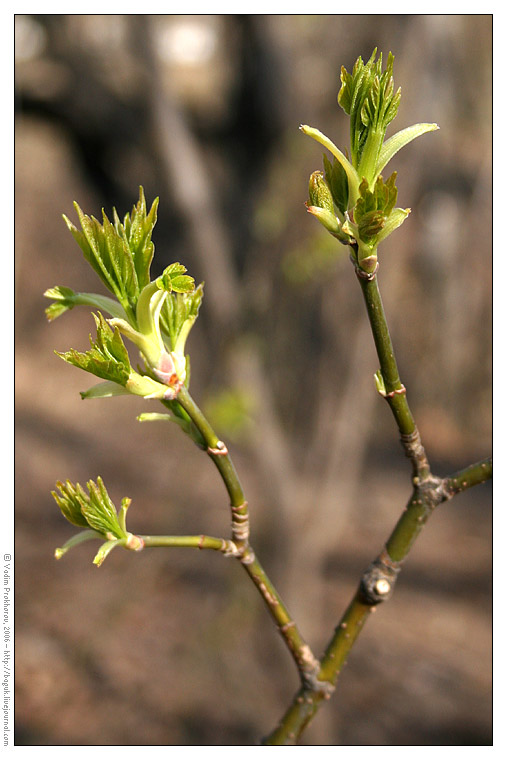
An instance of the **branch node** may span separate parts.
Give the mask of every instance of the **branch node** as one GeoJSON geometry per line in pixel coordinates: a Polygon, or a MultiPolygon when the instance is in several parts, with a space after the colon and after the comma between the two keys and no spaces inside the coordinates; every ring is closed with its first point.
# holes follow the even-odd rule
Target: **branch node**
{"type": "Polygon", "coordinates": [[[136,551],[140,551],[144,548],[145,544],[144,540],[140,537],[133,534],[128,534],[127,541],[126,539],[125,547],[130,550],[136,551]]]}
{"type": "Polygon", "coordinates": [[[392,560],[385,548],[381,553],[366,570],[361,579],[360,588],[362,599],[365,603],[374,606],[381,602],[386,601],[392,595],[397,576],[401,568],[400,564],[392,560]]]}
{"type": "Polygon", "coordinates": [[[335,690],[335,685],[328,681],[319,680],[319,675],[321,667],[320,663],[306,644],[301,649],[298,659],[301,667],[301,678],[304,689],[313,693],[322,694],[325,699],[329,699],[335,690]]]}
{"type": "Polygon", "coordinates": [[[254,552],[249,545],[247,545],[240,556],[240,560],[242,564],[247,565],[251,564],[255,561],[256,557],[254,552]]]}
{"type": "Polygon", "coordinates": [[[249,517],[248,512],[248,503],[245,501],[244,503],[238,506],[231,506],[232,518],[232,538],[234,542],[244,543],[248,541],[250,533],[249,517]]]}
{"type": "Polygon", "coordinates": [[[215,447],[208,447],[206,452],[210,455],[219,456],[224,456],[228,454],[228,449],[224,442],[219,440],[217,442],[215,447]]]}
{"type": "Polygon", "coordinates": [[[334,684],[328,681],[319,680],[316,673],[303,673],[302,678],[305,689],[308,689],[315,693],[322,694],[325,700],[330,699],[336,688],[334,684]]]}
{"type": "Polygon", "coordinates": [[[234,542],[230,540],[222,539],[222,546],[220,550],[223,553],[224,557],[233,557],[237,558],[241,557],[241,551],[234,542]]]}
{"type": "Polygon", "coordinates": [[[377,261],[375,268],[373,272],[369,273],[362,269],[358,266],[356,261],[351,254],[350,259],[354,266],[355,271],[357,278],[364,279],[368,281],[375,279],[379,266],[379,261],[377,261]]]}
{"type": "Polygon", "coordinates": [[[378,393],[383,397],[387,399],[393,397],[398,394],[399,395],[401,395],[406,394],[406,390],[405,386],[401,383],[401,387],[392,391],[388,392],[383,391],[379,389],[378,388],[378,393]]]}
{"type": "Polygon", "coordinates": [[[448,479],[440,479],[435,488],[436,493],[440,503],[446,501],[450,500],[455,494],[450,486],[448,479]]]}

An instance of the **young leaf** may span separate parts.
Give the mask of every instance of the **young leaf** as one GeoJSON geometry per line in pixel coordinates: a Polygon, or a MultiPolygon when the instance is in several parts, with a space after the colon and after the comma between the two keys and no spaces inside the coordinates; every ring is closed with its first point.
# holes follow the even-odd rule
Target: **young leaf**
{"type": "Polygon", "coordinates": [[[91,480],[86,484],[89,492],[89,496],[81,506],[81,510],[90,528],[109,538],[110,534],[116,538],[121,538],[125,537],[125,533],[120,527],[116,510],[110,499],[102,480],[99,476],[96,483],[91,480]]]}
{"type": "Polygon", "coordinates": [[[172,352],[177,351],[182,355],[186,339],[198,315],[203,296],[203,283],[202,283],[191,292],[187,293],[173,292],[168,295],[163,305],[160,315],[160,319],[162,328],[169,341],[169,347],[172,352]]]}
{"type": "Polygon", "coordinates": [[[148,399],[157,399],[161,400],[174,397],[176,389],[176,386],[169,386],[160,382],[145,374],[142,375],[132,370],[125,386],[122,386],[117,383],[110,381],[100,383],[83,392],[80,392],[82,399],[108,398],[123,395],[136,395],[148,399]]]}
{"type": "Polygon", "coordinates": [[[366,65],[359,56],[350,75],[342,66],[341,78],[342,86],[338,95],[338,102],[350,118],[351,161],[361,179],[366,177],[371,188],[377,176],[376,167],[387,126],[396,116],[401,96],[401,90],[394,91],[393,68],[394,56],[389,52],[385,71],[382,71],[382,53],[376,62],[376,48],[366,65]]]}
{"type": "Polygon", "coordinates": [[[93,386],[86,391],[81,391],[80,395],[83,400],[88,399],[108,398],[123,395],[130,395],[131,391],[125,386],[119,385],[118,383],[111,381],[104,381],[106,382],[99,383],[93,386]]]}
{"type": "Polygon", "coordinates": [[[78,244],[81,248],[86,259],[99,276],[108,289],[118,297],[119,295],[113,278],[101,255],[99,240],[99,230],[100,226],[96,219],[90,218],[84,214],[78,204],[74,201],[74,206],[81,224],[82,231],[78,230],[70,220],[64,214],[63,216],[68,228],[78,244]]]}
{"type": "Polygon", "coordinates": [[[381,242],[386,238],[396,229],[402,224],[411,212],[410,208],[405,209],[395,208],[388,217],[384,226],[378,236],[376,242],[378,246],[381,242]]]}
{"type": "Polygon", "coordinates": [[[125,239],[133,257],[140,291],[150,282],[150,268],[154,253],[154,245],[150,238],[157,220],[157,211],[159,199],[155,199],[148,215],[143,187],[139,187],[139,201],[133,208],[130,216],[127,214],[122,225],[115,211],[115,226],[119,235],[125,239]]]}
{"type": "Polygon", "coordinates": [[[360,186],[360,197],[357,202],[354,211],[354,219],[359,231],[359,236],[362,241],[369,243],[375,240],[384,228],[393,210],[397,197],[397,189],[395,185],[396,173],[395,171],[385,184],[381,175],[377,179],[372,192],[369,188],[367,181],[363,180],[360,186]]]}
{"type": "Polygon", "coordinates": [[[93,315],[97,326],[97,337],[96,342],[90,337],[91,350],[84,353],[79,352],[74,349],[64,353],[54,352],[66,362],[106,380],[125,386],[129,378],[131,369],[129,357],[117,327],[113,332],[100,312],[99,316],[93,315]]]}
{"type": "Polygon", "coordinates": [[[48,298],[54,299],[55,303],[51,304],[46,310],[47,321],[51,321],[66,311],[71,309],[78,305],[89,305],[107,312],[113,316],[119,318],[127,318],[125,311],[117,301],[106,296],[90,293],[77,293],[69,288],[60,286],[56,286],[45,291],[43,295],[48,298]]]}
{"type": "Polygon", "coordinates": [[[102,227],[105,244],[104,259],[109,261],[114,274],[114,279],[120,294],[119,299],[123,304],[125,302],[134,307],[140,291],[132,254],[129,247],[125,243],[123,237],[118,234],[115,228],[103,210],[103,223],[102,227]]]}
{"type": "Polygon", "coordinates": [[[87,541],[94,539],[101,538],[100,534],[92,530],[86,530],[78,533],[65,542],[63,546],[55,549],[54,553],[55,559],[60,559],[68,551],[75,546],[87,541]]]}
{"type": "Polygon", "coordinates": [[[381,148],[378,159],[376,170],[377,177],[387,164],[400,149],[419,136],[428,132],[438,130],[439,126],[434,123],[419,123],[406,128],[398,132],[386,141],[381,148]]]}
{"type": "MultiPolygon", "coordinates": [[[[158,199],[155,200],[148,215],[146,213],[146,204],[142,188],[140,188],[140,196],[138,204],[134,206],[131,217],[127,214],[122,225],[115,209],[112,224],[103,210],[103,224],[99,224],[96,218],[85,215],[78,204],[74,204],[82,229],[78,230],[65,215],[64,219],[69,229],[80,246],[86,258],[106,286],[116,297],[129,317],[133,317],[137,300],[141,291],[149,282],[149,272],[154,250],[151,235],[155,224],[158,199]]],[[[51,314],[57,316],[58,308],[53,308],[51,314]]]]}
{"type": "Polygon", "coordinates": [[[355,168],[347,158],[337,147],[333,142],[317,129],[302,124],[299,129],[305,134],[311,137],[328,149],[341,165],[347,175],[349,194],[349,201],[350,205],[354,205],[358,195],[358,190],[360,182],[359,176],[355,168]]]}
{"type": "Polygon", "coordinates": [[[395,118],[401,97],[401,89],[394,93],[393,67],[395,57],[389,53],[385,72],[381,73],[382,54],[380,57],[374,74],[369,82],[361,108],[361,122],[369,129],[380,129],[384,134],[389,123],[395,118]]]}
{"type": "Polygon", "coordinates": [[[108,555],[114,548],[120,544],[119,540],[113,539],[102,544],[94,558],[93,563],[99,568],[108,555]]]}
{"type": "Polygon", "coordinates": [[[156,280],[157,288],[168,292],[191,293],[195,288],[195,282],[193,278],[185,274],[187,270],[181,263],[177,262],[168,266],[160,277],[156,280]]]}
{"type": "Polygon", "coordinates": [[[46,317],[49,322],[53,321],[55,319],[67,311],[73,308],[74,304],[69,302],[61,301],[56,301],[48,306],[45,310],[46,317]]]}
{"type": "Polygon", "coordinates": [[[353,167],[358,168],[368,133],[367,125],[362,121],[363,106],[373,84],[375,76],[379,74],[381,69],[382,55],[376,64],[375,61],[377,50],[376,47],[368,61],[365,65],[360,55],[354,65],[350,75],[342,65],[341,78],[342,85],[338,95],[338,103],[350,117],[351,160],[353,167]]]}
{"type": "Polygon", "coordinates": [[[332,164],[325,154],[323,160],[325,172],[325,178],[330,190],[335,204],[341,214],[344,214],[348,207],[348,198],[349,192],[347,176],[345,170],[339,161],[334,156],[332,164]]]}
{"type": "Polygon", "coordinates": [[[66,311],[72,309],[75,305],[74,301],[75,293],[69,288],[60,286],[56,286],[53,288],[48,289],[43,293],[44,297],[50,298],[54,299],[55,303],[51,304],[45,311],[48,321],[51,321],[59,316],[66,311]]]}
{"type": "Polygon", "coordinates": [[[110,499],[102,480],[99,476],[96,483],[90,480],[87,484],[88,496],[79,483],[74,484],[67,480],[65,484],[57,482],[57,487],[61,493],[52,492],[53,497],[68,521],[80,527],[88,527],[102,535],[112,534],[117,538],[126,537],[119,524],[116,509],[110,499]]]}
{"type": "Polygon", "coordinates": [[[87,521],[82,513],[81,508],[83,501],[83,497],[87,498],[78,483],[75,487],[68,479],[65,484],[58,481],[56,485],[60,492],[60,495],[55,491],[51,492],[64,517],[71,523],[79,527],[89,527],[87,521]]]}
{"type": "Polygon", "coordinates": [[[334,203],[331,191],[321,171],[316,171],[311,174],[309,182],[309,201],[308,205],[327,210],[334,215],[334,203]]]}

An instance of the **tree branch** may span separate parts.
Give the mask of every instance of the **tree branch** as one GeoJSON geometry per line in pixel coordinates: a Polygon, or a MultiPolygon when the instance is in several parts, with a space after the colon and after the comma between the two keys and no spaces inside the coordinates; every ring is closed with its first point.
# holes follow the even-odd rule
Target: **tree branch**
{"type": "Polygon", "coordinates": [[[240,561],[261,595],[296,664],[303,683],[315,690],[327,689],[328,685],[319,683],[317,676],[320,665],[304,639],[273,584],[258,560],[249,542],[249,530],[248,505],[238,476],[225,444],[220,441],[202,412],[184,386],[178,394],[178,400],[201,433],[208,447],[208,453],[219,471],[231,500],[232,540],[238,551],[235,555],[240,561]]]}
{"type": "Polygon", "coordinates": [[[367,279],[358,274],[379,360],[385,390],[382,394],[388,402],[395,418],[406,455],[410,458],[413,469],[413,491],[408,503],[381,552],[365,571],[353,598],[330,640],[321,662],[318,680],[330,684],[328,691],[318,691],[303,684],[276,729],[262,743],[266,745],[294,745],[315,714],[324,699],[329,698],[350,651],[368,618],[378,604],[390,598],[403,562],[428,519],[439,504],[450,499],[462,490],[481,483],[493,476],[491,458],[477,463],[444,479],[433,476],[416,426],[406,398],[406,392],[400,381],[397,364],[375,275],[367,279]]]}

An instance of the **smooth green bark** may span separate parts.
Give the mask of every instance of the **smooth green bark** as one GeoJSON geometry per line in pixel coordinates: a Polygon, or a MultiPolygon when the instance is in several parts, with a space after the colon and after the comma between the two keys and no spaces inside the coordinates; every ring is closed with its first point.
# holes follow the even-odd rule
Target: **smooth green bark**
{"type": "MultiPolygon", "coordinates": [[[[384,579],[390,596],[403,561],[407,556],[425,524],[437,506],[465,489],[482,483],[492,477],[492,461],[487,459],[472,465],[444,479],[433,476],[401,381],[376,276],[367,279],[356,269],[362,291],[385,386],[385,397],[394,416],[405,452],[412,462],[413,472],[413,491],[410,499],[387,541],[383,550],[373,564],[390,570],[384,579]]],[[[334,633],[321,659],[318,682],[327,682],[335,686],[348,655],[367,620],[382,598],[375,602],[365,591],[364,580],[369,574],[371,565],[363,576],[356,592],[334,633]]],[[[309,688],[304,683],[278,725],[262,743],[266,745],[295,745],[325,699],[330,697],[330,692],[309,688]]]]}
{"type": "Polygon", "coordinates": [[[302,636],[278,592],[257,558],[249,542],[248,519],[248,505],[238,475],[225,445],[218,437],[202,412],[184,387],[178,395],[178,400],[190,417],[203,437],[208,447],[207,451],[219,471],[231,501],[232,525],[232,540],[239,550],[237,555],[245,570],[260,593],[277,627],[285,641],[293,657],[302,678],[304,679],[315,675],[319,665],[310,648],[302,636]]]}

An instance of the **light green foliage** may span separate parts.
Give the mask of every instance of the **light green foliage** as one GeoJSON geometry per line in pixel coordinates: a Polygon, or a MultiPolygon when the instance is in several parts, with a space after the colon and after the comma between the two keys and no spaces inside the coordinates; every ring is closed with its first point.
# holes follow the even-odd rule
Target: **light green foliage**
{"type": "Polygon", "coordinates": [[[396,172],[394,172],[385,184],[381,176],[376,181],[373,192],[369,190],[368,183],[364,179],[360,186],[360,196],[356,204],[354,217],[359,233],[360,238],[365,242],[370,243],[376,238],[385,225],[387,219],[393,211],[397,196],[397,190],[395,186],[396,172]]]}
{"type": "Polygon", "coordinates": [[[324,174],[320,171],[316,171],[310,176],[309,187],[309,200],[306,204],[308,212],[317,218],[326,229],[326,230],[346,244],[351,240],[342,232],[342,228],[335,214],[333,198],[329,187],[324,179],[324,174]]]}
{"type": "Polygon", "coordinates": [[[79,483],[74,484],[68,480],[64,483],[57,482],[58,492],[53,490],[52,494],[64,517],[74,525],[88,529],[75,535],[60,548],[55,551],[56,558],[61,558],[71,547],[92,539],[106,539],[95,556],[94,563],[100,565],[112,549],[118,545],[137,550],[142,548],[142,544],[138,538],[127,532],[126,527],[126,513],[131,501],[126,497],[122,500],[119,514],[110,498],[102,480],[99,476],[96,483],[91,480],[87,483],[88,495],[79,483]]]}
{"type": "Polygon", "coordinates": [[[324,153],[323,160],[325,171],[325,178],[326,182],[329,187],[334,203],[338,211],[339,218],[343,221],[343,217],[348,207],[348,199],[349,193],[348,182],[346,173],[341,164],[334,156],[333,161],[329,161],[328,157],[324,153]]]}
{"type": "Polygon", "coordinates": [[[195,282],[193,278],[185,274],[187,270],[181,263],[177,262],[168,266],[160,277],[156,281],[157,287],[162,290],[169,292],[186,293],[191,293],[195,287],[195,282]]]}
{"type": "Polygon", "coordinates": [[[45,291],[44,296],[54,299],[54,301],[45,311],[48,321],[52,321],[62,314],[66,311],[72,309],[75,305],[75,292],[69,288],[60,286],[56,286],[45,291]]]}
{"type": "Polygon", "coordinates": [[[203,297],[203,285],[202,283],[192,291],[176,291],[173,285],[173,290],[165,300],[161,312],[160,318],[162,330],[167,339],[170,350],[183,352],[186,339],[198,315],[203,297]]]}
{"type": "Polygon", "coordinates": [[[75,486],[68,480],[65,485],[58,481],[56,485],[60,492],[60,494],[54,491],[51,492],[55,500],[65,518],[74,525],[81,527],[89,527],[88,523],[81,510],[81,506],[87,498],[79,483],[75,486]]]}
{"type": "Polygon", "coordinates": [[[122,306],[115,300],[103,295],[88,293],[78,293],[69,288],[60,286],[56,286],[45,291],[43,296],[50,298],[54,301],[45,311],[48,321],[52,321],[62,314],[78,305],[88,305],[109,313],[111,316],[119,318],[128,318],[122,306]]]}
{"type": "Polygon", "coordinates": [[[93,374],[100,378],[114,382],[122,386],[126,386],[131,370],[129,357],[117,326],[113,331],[109,326],[100,312],[98,316],[94,315],[97,331],[97,337],[95,342],[89,335],[91,349],[83,354],[73,349],[64,353],[54,352],[66,362],[93,374]]]}
{"type": "Polygon", "coordinates": [[[393,120],[397,112],[401,96],[401,90],[394,92],[393,66],[394,56],[389,52],[386,70],[382,73],[382,53],[376,62],[376,48],[366,65],[359,56],[350,75],[343,66],[340,74],[342,85],[338,95],[338,103],[350,117],[351,159],[353,166],[358,169],[359,176],[372,181],[373,177],[368,176],[367,172],[375,167],[388,124],[393,120]]]}
{"type": "Polygon", "coordinates": [[[115,296],[127,314],[132,315],[141,291],[149,283],[149,272],[154,250],[154,246],[151,240],[152,231],[155,224],[158,198],[154,202],[150,211],[147,215],[143,188],[140,188],[140,197],[130,216],[126,214],[123,225],[114,210],[114,226],[109,220],[104,211],[102,225],[95,217],[84,214],[78,204],[74,204],[81,226],[79,231],[64,214],[64,219],[69,229],[82,250],[85,257],[105,285],[115,296]]]}
{"type": "Polygon", "coordinates": [[[333,198],[330,189],[324,179],[323,173],[319,171],[314,171],[310,177],[309,186],[309,204],[312,206],[316,206],[324,210],[334,213],[334,207],[333,198]]]}
{"type": "Polygon", "coordinates": [[[143,188],[139,188],[139,201],[133,208],[131,214],[126,213],[122,226],[115,208],[113,211],[116,231],[126,244],[125,251],[130,251],[136,272],[139,292],[150,282],[150,268],[154,253],[154,245],[151,239],[152,232],[157,220],[157,211],[159,199],[155,199],[148,215],[143,188]]]}
{"type": "MultiPolygon", "coordinates": [[[[90,350],[83,352],[72,349],[65,352],[54,352],[66,362],[96,376],[104,381],[81,393],[83,399],[107,398],[128,393],[161,402],[168,412],[164,415],[146,413],[138,418],[143,421],[163,418],[174,422],[201,448],[207,448],[204,438],[177,399],[180,388],[190,385],[190,358],[184,354],[186,339],[198,315],[203,296],[203,284],[197,286],[182,263],[176,262],[167,267],[159,278],[150,281],[150,270],[154,249],[151,237],[156,218],[158,199],[154,201],[148,214],[143,189],[139,188],[139,201],[122,222],[114,209],[112,224],[104,212],[102,224],[87,215],[75,204],[81,226],[80,231],[65,217],[66,224],[81,248],[86,259],[115,298],[93,293],[79,293],[67,287],[55,286],[43,294],[53,301],[45,311],[49,322],[78,305],[92,306],[99,310],[94,316],[97,338],[90,337],[90,350]],[[139,349],[144,366],[133,371],[122,334],[139,349]],[[108,313],[113,319],[106,319],[102,312],[108,313]]],[[[88,482],[89,495],[78,485],[57,483],[60,492],[53,494],[65,517],[74,524],[87,529],[69,540],[56,554],[59,558],[71,547],[92,538],[107,538],[94,560],[99,565],[115,545],[120,544],[132,549],[141,548],[137,539],[126,531],[124,518],[129,501],[124,499],[118,516],[100,478],[97,483],[88,482]]]]}
{"type": "MultiPolygon", "coordinates": [[[[376,48],[366,64],[359,56],[350,74],[343,66],[341,73],[341,88],[338,94],[338,102],[350,119],[350,159],[330,140],[317,129],[304,125],[300,129],[328,149],[333,157],[333,162],[324,156],[324,177],[319,173],[319,193],[310,191],[308,209],[334,237],[352,248],[352,256],[358,267],[371,274],[377,266],[377,245],[405,221],[410,209],[395,208],[397,193],[395,185],[396,172],[385,183],[380,173],[398,151],[416,137],[439,128],[436,124],[421,123],[405,129],[384,142],[387,127],[396,116],[401,98],[401,89],[394,90],[393,68],[394,56],[389,52],[386,69],[382,72],[382,54],[376,61],[376,48]],[[328,196],[332,197],[334,209],[328,202],[328,196]],[[322,186],[322,181],[327,185],[328,195],[322,186]]],[[[313,173],[309,186],[317,181],[313,173]]]]}
{"type": "MultiPolygon", "coordinates": [[[[49,322],[78,305],[89,305],[100,310],[96,320],[97,336],[95,342],[90,336],[91,350],[83,353],[73,350],[57,354],[68,363],[89,372],[106,381],[81,394],[83,398],[103,398],[128,393],[172,403],[183,383],[189,387],[189,360],[184,352],[186,339],[197,317],[203,294],[203,284],[196,288],[194,279],[188,275],[185,266],[178,262],[169,265],[155,281],[149,280],[154,248],[151,238],[156,219],[158,199],[154,201],[148,214],[142,186],[139,191],[139,201],[121,222],[115,209],[112,224],[104,212],[102,224],[87,215],[75,204],[81,226],[80,231],[64,216],[67,225],[83,252],[86,259],[115,298],[93,293],[79,293],[67,287],[56,286],[43,293],[54,302],[45,310],[49,322]],[[133,371],[120,332],[139,349],[145,367],[138,372],[133,371]],[[106,321],[101,312],[109,313],[113,319],[106,321]]],[[[175,401],[172,405],[173,416],[187,423],[183,412],[175,401]]]]}

